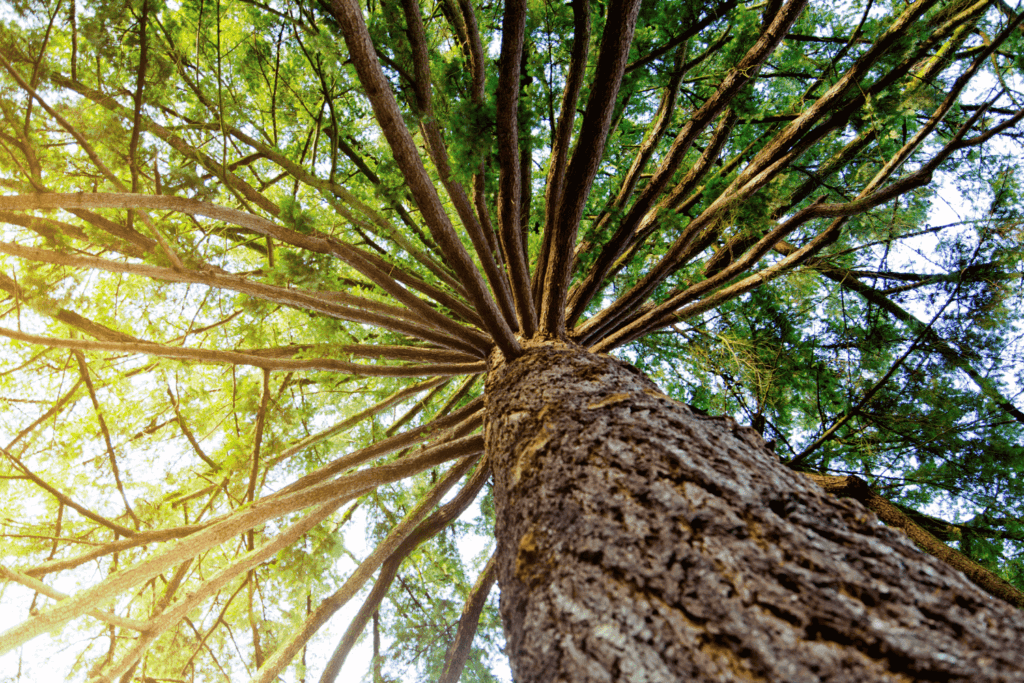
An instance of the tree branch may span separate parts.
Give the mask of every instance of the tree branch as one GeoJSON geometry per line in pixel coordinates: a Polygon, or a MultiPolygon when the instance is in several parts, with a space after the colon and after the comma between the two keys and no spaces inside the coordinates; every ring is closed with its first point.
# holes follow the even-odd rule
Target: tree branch
{"type": "Polygon", "coordinates": [[[207,455],[200,446],[192,431],[188,426],[181,412],[178,400],[168,384],[167,392],[179,426],[197,455],[215,472],[219,470],[220,466],[207,455]]]}
{"type": "Polygon", "coordinates": [[[524,190],[521,184],[519,140],[518,136],[520,76],[524,45],[526,21],[526,0],[506,0],[502,25],[496,115],[496,134],[499,163],[498,196],[498,222],[500,239],[510,277],[514,302],[521,332],[528,338],[533,337],[536,327],[536,313],[531,293],[530,278],[522,241],[521,196],[524,190]]]}
{"type": "Polygon", "coordinates": [[[343,501],[327,501],[311,511],[302,519],[259,548],[246,553],[212,576],[208,577],[196,588],[168,609],[157,606],[145,632],[121,658],[89,683],[109,683],[126,672],[143,656],[150,645],[163,633],[186,617],[189,612],[211,596],[220,591],[231,579],[256,567],[291,545],[340,507],[343,501]]]}
{"type": "Polygon", "coordinates": [[[566,170],[564,187],[573,189],[571,195],[563,194],[550,240],[550,252],[547,259],[541,296],[540,329],[542,333],[560,338],[565,337],[565,305],[570,279],[577,233],[584,206],[604,152],[614,107],[625,67],[639,10],[639,0],[610,0],[607,12],[608,17],[594,78],[603,88],[592,92],[573,155],[566,170]]]}
{"type": "Polygon", "coordinates": [[[478,397],[459,410],[447,416],[378,442],[336,459],[307,474],[281,489],[276,495],[284,495],[303,490],[316,485],[334,475],[375,458],[427,440],[434,436],[437,444],[442,445],[461,438],[479,427],[483,422],[482,399],[478,397]]]}
{"type": "Polygon", "coordinates": [[[418,0],[403,0],[403,6],[416,72],[416,93],[417,105],[421,115],[420,126],[428,146],[430,157],[473,245],[494,295],[506,321],[510,322],[516,319],[508,282],[502,271],[498,269],[494,255],[483,228],[462,185],[452,177],[447,149],[433,112],[431,79],[428,50],[418,0]]]}
{"type": "MultiPolygon", "coordinates": [[[[0,565],[0,576],[25,586],[56,601],[66,599],[68,595],[57,590],[30,576],[0,565]]],[[[149,625],[144,621],[122,617],[104,610],[94,609],[87,612],[88,615],[115,626],[141,632],[148,630],[149,625]]]]}
{"type": "Polygon", "coordinates": [[[271,370],[336,372],[359,376],[414,377],[429,376],[446,376],[476,373],[485,370],[485,362],[463,363],[441,363],[430,365],[412,365],[386,366],[377,364],[365,365],[329,359],[292,359],[274,358],[231,351],[196,349],[145,342],[128,343],[92,341],[54,338],[27,334],[0,327],[0,336],[54,348],[65,348],[80,351],[93,351],[142,354],[166,358],[237,365],[246,365],[271,370]]]}
{"type": "MultiPolygon", "coordinates": [[[[432,389],[444,384],[447,380],[443,377],[429,379],[398,390],[383,400],[360,412],[327,428],[298,441],[288,447],[269,461],[266,466],[267,470],[305,449],[350,429],[356,425],[395,406],[410,397],[423,391],[432,389]]],[[[324,471],[318,481],[341,469],[324,471]]],[[[360,464],[361,460],[351,465],[360,464]]],[[[311,479],[309,483],[315,483],[311,479]]]]}
{"type": "Polygon", "coordinates": [[[351,0],[330,0],[334,15],[342,28],[351,59],[396,161],[432,235],[467,291],[471,302],[483,320],[485,326],[506,357],[516,357],[520,348],[511,329],[498,310],[475,266],[459,240],[419,157],[414,143],[378,61],[359,6],[351,0]]]}
{"type": "MultiPolygon", "coordinates": [[[[667,186],[687,152],[707,125],[722,111],[736,95],[757,73],[762,65],[775,50],[806,5],[807,0],[790,0],[780,10],[755,43],[728,73],[716,90],[690,118],[677,135],[661,163],[602,251],[600,261],[594,264],[585,289],[581,289],[578,301],[589,301],[607,275],[614,262],[623,254],[632,234],[667,186]]],[[[645,281],[654,279],[656,274],[651,274],[645,281]]]]}
{"type": "Polygon", "coordinates": [[[41,634],[63,626],[72,619],[121,594],[132,586],[156,576],[171,567],[210,549],[268,520],[325,502],[339,505],[389,482],[398,480],[450,460],[476,454],[483,450],[483,436],[471,436],[427,449],[413,457],[363,470],[286,495],[274,494],[263,498],[248,506],[211,521],[201,530],[190,535],[187,543],[179,543],[137,564],[114,573],[96,585],[62,601],[53,607],[0,634],[0,655],[41,634]]]}
{"type": "MultiPolygon", "coordinates": [[[[250,472],[245,501],[254,502],[259,470],[259,463],[270,393],[270,370],[263,368],[261,399],[256,417],[252,452],[250,458],[250,472]]],[[[248,550],[253,550],[253,537],[251,528],[248,535],[248,550]]]]}
{"type": "MultiPolygon", "coordinates": [[[[87,388],[99,425],[104,440],[116,487],[125,505],[126,510],[132,520],[137,531],[140,526],[140,522],[128,500],[122,483],[115,453],[107,425],[102,412],[84,356],[80,350],[73,351],[79,367],[81,377],[87,388]]],[[[0,335],[4,334],[0,329],[0,335]]]]}
{"type": "Polygon", "coordinates": [[[486,459],[481,459],[476,470],[467,482],[451,501],[437,509],[415,529],[387,559],[382,565],[376,582],[360,609],[347,628],[331,656],[320,679],[320,683],[334,683],[349,653],[363,631],[372,614],[376,611],[386,595],[402,562],[418,547],[441,531],[464,511],[477,497],[490,475],[490,469],[486,459]]]}
{"type": "Polygon", "coordinates": [[[75,510],[84,517],[112,530],[117,534],[127,537],[134,536],[137,532],[115,522],[111,521],[80,504],[56,488],[52,486],[30,470],[24,463],[7,449],[3,447],[0,451],[35,484],[52,495],[64,505],[75,510]]]}
{"type": "Polygon", "coordinates": [[[471,653],[472,642],[479,624],[480,616],[497,577],[496,550],[483,569],[467,600],[460,618],[455,638],[449,647],[438,683],[458,683],[466,661],[471,653]]]}
{"type": "Polygon", "coordinates": [[[259,299],[287,305],[339,319],[375,325],[419,339],[478,357],[482,357],[481,352],[465,342],[419,324],[420,318],[407,310],[337,291],[302,292],[294,289],[255,282],[207,265],[203,271],[179,271],[162,267],[118,262],[94,257],[76,256],[8,243],[0,241],[0,252],[39,262],[137,275],[170,282],[188,282],[240,292],[259,299]],[[352,306],[340,305],[334,302],[341,302],[352,306]]]}
{"type": "MultiPolygon", "coordinates": [[[[648,52],[645,52],[644,56],[628,64],[625,69],[626,73],[642,67],[660,58],[699,33],[712,24],[725,16],[737,6],[737,0],[727,0],[710,9],[707,15],[699,21],[688,26],[680,33],[663,45],[648,52]]],[[[787,38],[792,37],[788,34],[787,38]]]]}
{"type": "MultiPolygon", "coordinates": [[[[621,319],[671,273],[682,265],[680,258],[697,234],[730,207],[746,200],[801,154],[823,133],[819,132],[795,142],[780,156],[767,151],[788,134],[784,131],[759,152],[744,171],[695,219],[687,227],[657,264],[648,270],[636,285],[587,323],[585,332],[593,338],[597,336],[592,332],[598,325],[607,328],[610,320],[621,319]]],[[[878,204],[877,200],[884,196],[893,197],[930,182],[932,173],[956,150],[981,143],[995,133],[991,130],[974,138],[965,139],[967,134],[981,117],[985,109],[978,109],[958,130],[949,142],[917,171],[881,190],[876,190],[924,140],[944,118],[955,99],[947,98],[924,127],[891,158],[859,194],[858,199],[845,205],[842,216],[854,215],[878,204]]],[[[977,61],[955,83],[954,92],[959,93],[970,81],[981,62],[977,61]]],[[[762,282],[758,276],[751,276],[743,287],[728,288],[737,296],[762,282]]],[[[817,109],[820,103],[834,97],[833,88],[810,108],[817,109]]],[[[762,273],[772,278],[782,273],[773,266],[762,273]]],[[[864,57],[846,75],[868,68],[863,63],[864,57]]],[[[702,304],[687,309],[689,316],[707,308],[702,304]]],[[[842,220],[827,231],[838,235],[842,220]]],[[[903,19],[907,21],[915,13],[908,9],[903,19]]],[[[661,324],[669,324],[678,318],[666,317],[661,324]]],[[[1000,35],[1008,36],[1012,26],[1000,35]]],[[[725,301],[716,294],[713,301],[725,301]]],[[[856,95],[855,100],[867,95],[856,95]]]]}
{"type": "MultiPolygon", "coordinates": [[[[415,529],[426,516],[440,501],[447,492],[469,469],[478,460],[468,451],[427,494],[421,497],[415,506],[375,548],[338,590],[322,601],[309,617],[283,641],[253,679],[253,683],[271,683],[323,624],[351,599],[372,575],[415,529]]],[[[481,438],[480,443],[481,451],[483,446],[481,438]]]]}
{"type": "Polygon", "coordinates": [[[557,127],[552,132],[552,141],[545,193],[545,225],[533,279],[535,306],[539,310],[541,303],[541,294],[545,288],[547,264],[551,251],[556,219],[561,206],[565,183],[565,172],[568,161],[577,105],[584,80],[590,44],[591,30],[589,0],[575,0],[572,4],[574,23],[574,32],[568,72],[560,106],[557,127]]]}

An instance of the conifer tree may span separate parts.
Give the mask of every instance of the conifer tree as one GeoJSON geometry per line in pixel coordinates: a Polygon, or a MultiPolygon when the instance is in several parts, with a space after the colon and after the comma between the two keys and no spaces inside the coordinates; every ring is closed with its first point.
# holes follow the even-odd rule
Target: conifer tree
{"type": "Polygon", "coordinates": [[[335,681],[360,637],[373,652],[371,680],[494,681],[493,663],[506,655],[515,681],[1016,681],[1023,669],[1024,416],[1019,397],[1024,12],[1003,0],[689,2],[491,0],[14,0],[0,13],[0,473],[2,680],[173,681],[335,681]]]}

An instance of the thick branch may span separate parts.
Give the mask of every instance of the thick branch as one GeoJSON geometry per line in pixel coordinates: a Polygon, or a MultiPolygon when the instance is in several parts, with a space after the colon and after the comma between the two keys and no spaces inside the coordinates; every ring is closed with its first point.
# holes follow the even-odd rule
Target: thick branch
{"type": "Polygon", "coordinates": [[[502,317],[477,270],[454,230],[418,154],[388,82],[382,71],[359,6],[351,0],[332,0],[331,5],[335,16],[342,28],[351,59],[365,92],[373,107],[376,118],[407,184],[435,240],[466,289],[470,299],[496,343],[506,355],[513,357],[518,354],[519,346],[508,323],[502,317]]]}
{"type": "Polygon", "coordinates": [[[171,528],[141,531],[130,537],[106,543],[92,550],[73,557],[47,561],[41,564],[20,570],[27,575],[35,577],[44,576],[48,574],[75,568],[93,560],[122,551],[155,543],[182,538],[194,533],[206,527],[209,523],[185,525],[171,528]]]}
{"type": "MultiPolygon", "coordinates": [[[[338,184],[318,178],[290,159],[284,154],[237,129],[231,128],[230,132],[232,136],[256,150],[283,168],[296,179],[329,195],[337,197],[367,217],[375,228],[374,231],[392,241],[426,267],[436,276],[455,290],[459,290],[460,286],[445,267],[413,244],[404,234],[377,211],[357,198],[354,194],[338,184]]],[[[341,215],[354,224],[366,225],[343,205],[333,201],[332,205],[341,215]]],[[[348,145],[339,144],[344,151],[348,145]]]]}
{"type": "MultiPolygon", "coordinates": [[[[603,210],[593,229],[594,234],[601,234],[609,225],[617,214],[624,209],[634,192],[643,172],[655,150],[667,130],[675,108],[679,85],[684,72],[678,69],[670,79],[663,93],[655,118],[644,137],[631,166],[628,170],[617,194],[608,207],[603,210]]],[[[581,310],[578,306],[580,289],[574,286],[568,295],[567,302],[566,326],[570,328],[574,326],[581,310]]],[[[595,245],[584,241],[574,246],[574,256],[590,251],[595,245]]],[[[680,57],[686,53],[682,48],[679,53],[680,57]]]]}
{"type": "Polygon", "coordinates": [[[497,577],[496,551],[484,567],[466,602],[458,624],[456,635],[448,650],[438,683],[458,683],[465,663],[471,651],[472,642],[479,624],[480,616],[497,577]]]}
{"type": "Polygon", "coordinates": [[[445,347],[480,357],[480,352],[471,345],[414,322],[421,320],[407,310],[337,291],[304,292],[300,290],[260,283],[207,266],[203,271],[182,271],[154,266],[118,262],[99,258],[71,255],[8,243],[0,242],[0,252],[39,262],[137,275],[163,281],[193,283],[240,292],[264,300],[282,304],[344,320],[374,325],[445,347]]]}
{"type": "Polygon", "coordinates": [[[44,299],[42,305],[34,306],[34,301],[27,299],[22,289],[15,280],[0,272],[0,289],[7,292],[17,300],[27,303],[40,311],[48,314],[58,321],[83,332],[101,341],[137,341],[135,337],[105,326],[62,307],[52,299],[37,293],[37,298],[44,299]]]}
{"type": "MultiPolygon", "coordinates": [[[[0,576],[25,586],[56,601],[66,599],[68,595],[57,590],[30,576],[0,565],[0,576]]],[[[87,612],[88,615],[115,626],[141,632],[148,630],[148,624],[143,621],[119,616],[104,610],[94,609],[87,612]]]]}
{"type": "MultiPolygon", "coordinates": [[[[464,347],[474,349],[481,355],[487,353],[488,341],[481,333],[459,325],[412,294],[376,265],[358,249],[332,238],[319,234],[307,235],[288,229],[260,216],[200,201],[176,197],[129,194],[82,193],[72,194],[49,193],[0,197],[0,207],[19,210],[61,208],[117,208],[128,209],[142,207],[178,211],[192,215],[201,215],[235,224],[255,232],[316,253],[333,254],[365,275],[432,326],[461,340],[464,347]]],[[[391,264],[390,271],[402,270],[391,264]]]]}
{"type": "Polygon", "coordinates": [[[147,625],[146,631],[123,657],[90,683],[109,683],[130,669],[145,653],[154,640],[184,618],[187,613],[218,592],[233,578],[252,569],[293,544],[312,528],[325,519],[342,504],[338,501],[329,501],[309,512],[304,518],[257,549],[249,551],[212,576],[208,577],[196,588],[168,609],[159,605],[147,625]]]}
{"type": "MultiPolygon", "coordinates": [[[[420,498],[416,505],[359,566],[338,590],[323,600],[316,610],[279,646],[253,679],[253,683],[271,683],[326,621],[347,603],[388,557],[394,553],[400,545],[438,503],[452,486],[467,472],[477,459],[467,452],[460,462],[454,465],[430,492],[420,498]]],[[[483,444],[480,438],[478,452],[482,451],[483,444]]]]}
{"type": "MultiPolygon", "coordinates": [[[[645,273],[636,285],[586,324],[591,329],[599,325],[608,327],[608,320],[622,319],[634,305],[649,295],[658,284],[682,265],[680,257],[700,231],[709,228],[713,220],[730,207],[748,199],[759,189],[806,150],[816,137],[808,136],[764,168],[764,159],[771,156],[762,150],[741,174],[712,204],[693,220],[656,265],[645,273]],[[764,169],[759,173],[754,173],[755,167],[764,169]]],[[[995,134],[993,130],[1015,119],[1010,119],[978,136],[965,138],[985,111],[981,108],[965,121],[945,145],[915,172],[881,190],[877,189],[925,139],[944,118],[956,97],[951,94],[939,107],[929,121],[875,176],[860,193],[857,199],[844,205],[842,211],[832,215],[850,216],[867,210],[887,200],[930,182],[932,173],[955,151],[982,143],[995,134]]],[[[715,295],[708,300],[686,308],[686,315],[691,316],[745,292],[782,273],[782,264],[777,264],[715,295]]],[[[970,81],[980,63],[976,61],[956,82],[953,93],[959,93],[970,81]]],[[[844,220],[840,218],[823,234],[835,239],[844,220]]],[[[797,261],[784,261],[790,269],[814,253],[804,247],[797,261]]],[[[680,318],[668,314],[647,330],[671,323],[680,318]]],[[[819,237],[812,242],[817,250],[823,247],[819,237]]],[[[634,339],[644,333],[638,330],[628,337],[634,339]]],[[[616,333],[618,344],[624,343],[624,336],[616,333]]],[[[597,348],[610,348],[603,342],[597,348]]],[[[1024,110],[1018,117],[1024,119],[1024,110]]]]}
{"type": "Polygon", "coordinates": [[[37,636],[62,626],[72,619],[121,594],[128,589],[161,573],[185,560],[196,556],[268,520],[327,501],[339,504],[375,489],[380,485],[401,479],[452,459],[461,458],[481,452],[483,448],[483,436],[472,436],[427,449],[413,457],[363,470],[287,495],[277,494],[265,497],[254,503],[211,522],[202,530],[191,535],[186,542],[179,543],[137,564],[117,572],[98,584],[63,601],[0,635],[0,655],[37,636]]]}
{"type": "Polygon", "coordinates": [[[284,495],[303,490],[316,485],[334,475],[370,460],[424,441],[434,436],[437,444],[445,444],[458,439],[479,427],[483,422],[482,398],[478,398],[454,413],[403,433],[381,440],[376,443],[340,457],[302,477],[281,489],[276,495],[284,495]]]}
{"type": "Polygon", "coordinates": [[[462,185],[454,179],[450,167],[447,149],[433,112],[431,79],[428,49],[418,1],[414,0],[402,0],[413,55],[416,74],[415,86],[417,103],[422,118],[420,124],[428,145],[430,156],[445,188],[475,249],[489,283],[506,320],[511,321],[515,319],[508,282],[497,266],[494,255],[483,228],[462,185]]]}
{"type": "Polygon", "coordinates": [[[665,157],[608,242],[588,277],[586,285],[582,287],[577,302],[585,302],[590,300],[615,262],[624,252],[630,241],[630,237],[664,190],[698,136],[758,72],[761,66],[775,50],[806,5],[806,0],[789,0],[754,44],[724,78],[718,88],[690,118],[677,135],[665,157]]]}
{"type": "Polygon", "coordinates": [[[384,562],[373,588],[337,645],[320,679],[320,683],[332,683],[337,677],[349,653],[363,631],[372,614],[376,611],[386,595],[401,564],[415,549],[441,531],[474,501],[490,475],[489,465],[484,460],[456,496],[448,503],[440,507],[418,526],[384,562]]]}
{"type": "Polygon", "coordinates": [[[521,184],[519,138],[518,140],[520,76],[525,37],[527,0],[506,0],[501,35],[500,69],[497,94],[496,133],[499,161],[498,218],[500,238],[508,269],[521,332],[527,338],[533,337],[536,326],[536,314],[531,294],[530,281],[521,235],[522,211],[521,194],[525,191],[521,184]]]}
{"type": "Polygon", "coordinates": [[[545,286],[545,276],[557,217],[561,205],[565,182],[565,171],[568,161],[578,99],[583,84],[589,51],[591,29],[589,0],[576,0],[572,5],[574,20],[574,33],[568,73],[562,97],[556,129],[552,133],[552,141],[545,193],[545,226],[533,280],[535,307],[540,308],[541,294],[545,286]]]}
{"type": "Polygon", "coordinates": [[[445,376],[476,373],[485,370],[485,362],[465,363],[441,363],[430,365],[410,365],[388,366],[373,364],[365,365],[329,359],[283,359],[228,351],[197,349],[146,342],[107,342],[53,338],[27,334],[0,327],[0,336],[54,348],[65,348],[80,351],[93,351],[142,354],[175,359],[258,367],[268,370],[289,371],[328,371],[360,376],[416,377],[429,376],[445,376]]]}
{"type": "MultiPolygon", "coordinates": [[[[824,204],[819,201],[802,210],[770,232],[742,257],[705,280],[693,285],[650,310],[635,315],[606,339],[613,337],[634,339],[649,331],[677,321],[675,311],[751,268],[789,234],[812,219],[824,217],[845,217],[860,214],[924,185],[931,181],[930,167],[894,183],[884,189],[862,194],[857,200],[840,204],[824,204]]],[[[801,263],[836,239],[844,221],[836,221],[819,237],[802,250],[799,257],[788,259],[714,295],[715,305],[739,295],[769,278],[773,278],[801,263]]],[[[686,309],[687,318],[709,308],[708,304],[703,302],[699,308],[686,309]]]]}
{"type": "Polygon", "coordinates": [[[566,170],[564,187],[573,189],[563,194],[552,231],[541,296],[540,327],[542,334],[565,337],[565,304],[571,275],[576,237],[584,206],[604,152],[612,116],[628,55],[639,10],[639,0],[611,0],[607,12],[607,21],[594,78],[602,87],[593,91],[587,107],[575,150],[566,170]]]}

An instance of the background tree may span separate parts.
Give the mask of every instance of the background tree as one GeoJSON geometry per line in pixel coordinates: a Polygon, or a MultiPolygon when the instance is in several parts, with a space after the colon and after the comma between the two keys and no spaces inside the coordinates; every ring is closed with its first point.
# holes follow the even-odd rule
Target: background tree
{"type": "Polygon", "coordinates": [[[945,680],[1010,680],[1022,665],[1014,605],[1023,607],[1020,366],[1022,13],[1002,0],[837,3],[541,2],[281,2],[20,0],[5,6],[0,31],[0,286],[3,290],[2,450],[3,597],[15,624],[0,637],[8,679],[33,678],[62,663],[70,680],[333,680],[364,630],[374,648],[373,680],[487,680],[503,645],[492,587],[498,578],[511,666],[520,680],[668,677],[892,680],[889,670],[945,680]],[[942,563],[823,490],[858,499],[942,563]],[[50,631],[67,657],[49,660],[25,643],[50,631]],[[353,598],[362,604],[345,630],[329,620],[353,598]],[[491,538],[478,557],[465,550],[468,538],[491,538]]]}

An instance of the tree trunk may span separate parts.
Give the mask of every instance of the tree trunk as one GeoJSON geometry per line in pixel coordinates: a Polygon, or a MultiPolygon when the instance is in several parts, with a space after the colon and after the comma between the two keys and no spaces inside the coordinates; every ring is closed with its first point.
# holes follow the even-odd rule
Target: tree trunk
{"type": "Polygon", "coordinates": [[[527,346],[523,356],[510,363],[494,357],[487,382],[486,445],[495,473],[496,528],[501,609],[514,679],[519,683],[601,681],[850,681],[1020,681],[1024,667],[1024,615],[980,591],[956,571],[916,549],[902,534],[884,526],[858,502],[834,498],[780,464],[755,432],[727,418],[705,418],[663,395],[653,383],[623,362],[566,343],[527,346]]]}

